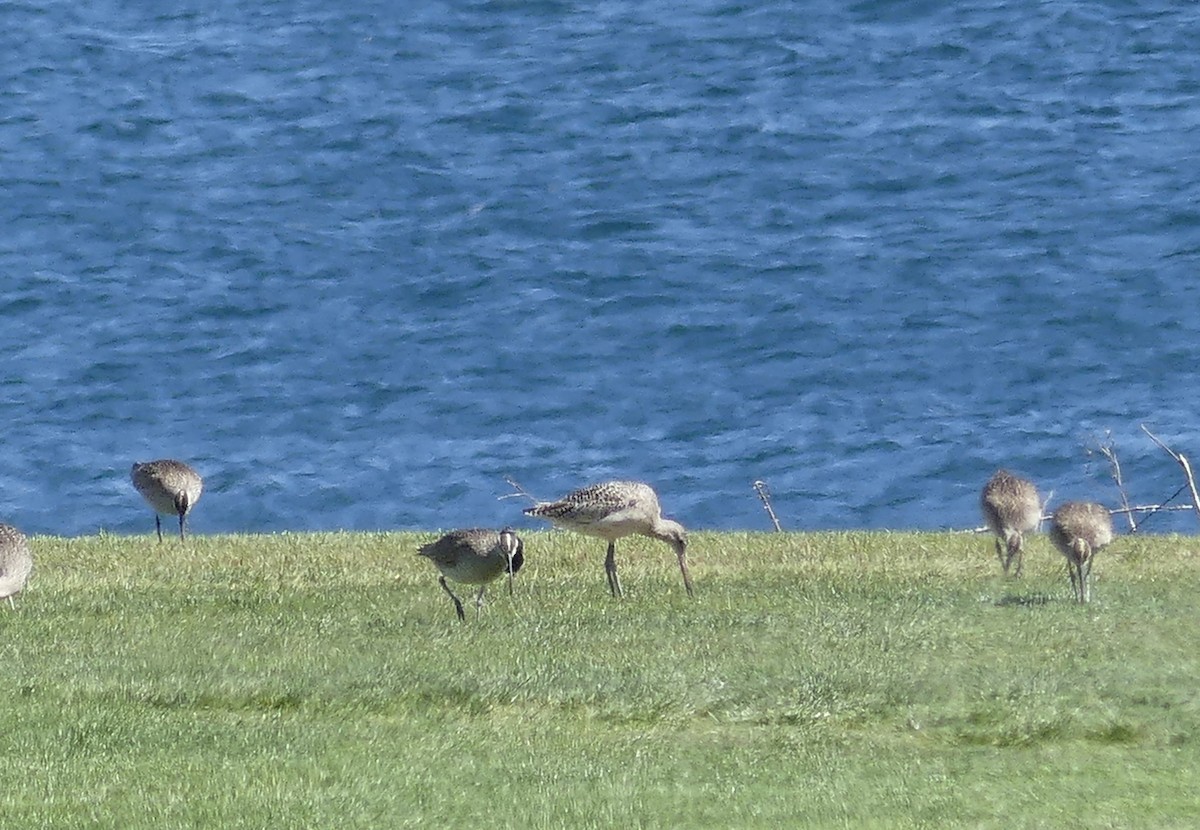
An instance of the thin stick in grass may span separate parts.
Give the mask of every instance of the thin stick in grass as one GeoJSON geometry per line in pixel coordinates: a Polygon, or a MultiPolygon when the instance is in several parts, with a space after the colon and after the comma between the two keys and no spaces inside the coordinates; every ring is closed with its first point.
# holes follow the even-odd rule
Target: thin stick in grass
{"type": "Polygon", "coordinates": [[[771,505],[769,491],[766,482],[761,480],[757,480],[752,484],[772,522],[776,532],[781,532],[782,530],[780,523],[771,505]]]}

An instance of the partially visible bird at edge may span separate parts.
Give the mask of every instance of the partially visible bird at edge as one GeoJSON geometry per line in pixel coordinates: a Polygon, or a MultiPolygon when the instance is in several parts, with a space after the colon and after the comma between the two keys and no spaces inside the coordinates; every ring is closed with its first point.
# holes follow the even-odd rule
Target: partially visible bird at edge
{"type": "Polygon", "coordinates": [[[10,607],[15,610],[14,596],[24,589],[33,566],[32,555],[27,538],[13,526],[6,524],[0,524],[0,599],[7,599],[10,607]]]}

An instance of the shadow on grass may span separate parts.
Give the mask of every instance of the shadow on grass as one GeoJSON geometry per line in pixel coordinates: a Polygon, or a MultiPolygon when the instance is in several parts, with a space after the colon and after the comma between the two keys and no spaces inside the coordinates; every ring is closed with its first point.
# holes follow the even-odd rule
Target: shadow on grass
{"type": "Polygon", "coordinates": [[[1008,607],[1012,606],[1023,607],[1030,607],[1041,606],[1061,601],[1060,597],[1044,594],[1017,595],[1009,594],[1000,598],[995,601],[995,605],[999,607],[1008,607]]]}
{"type": "Polygon", "coordinates": [[[958,731],[951,737],[952,742],[962,746],[1030,747],[1076,741],[1082,741],[1090,744],[1114,746],[1135,746],[1142,742],[1142,735],[1134,725],[1117,723],[1093,729],[1079,729],[1067,724],[1036,724],[1023,728],[1011,726],[994,731],[958,731]]]}

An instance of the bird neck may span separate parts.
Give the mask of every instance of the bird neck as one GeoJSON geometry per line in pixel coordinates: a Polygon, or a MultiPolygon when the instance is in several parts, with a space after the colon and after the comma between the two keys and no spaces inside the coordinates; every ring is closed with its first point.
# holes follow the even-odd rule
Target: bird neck
{"type": "Polygon", "coordinates": [[[669,544],[678,550],[684,546],[682,540],[686,537],[684,528],[678,523],[672,520],[659,517],[651,526],[647,535],[669,544]]]}

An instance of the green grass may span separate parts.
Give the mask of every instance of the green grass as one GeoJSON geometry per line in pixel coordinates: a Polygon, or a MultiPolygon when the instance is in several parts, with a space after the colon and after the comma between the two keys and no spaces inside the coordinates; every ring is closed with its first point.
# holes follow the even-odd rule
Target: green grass
{"type": "Polygon", "coordinates": [[[1200,823],[1200,694],[1200,543],[1188,537],[1121,539],[1097,559],[1092,605],[1072,603],[1064,564],[1042,537],[1032,541],[1021,581],[1002,580],[990,541],[977,535],[857,533],[815,534],[695,533],[690,547],[698,600],[689,602],[667,546],[639,538],[617,546],[627,598],[613,601],[604,586],[602,542],[560,533],[525,534],[527,561],[513,598],[497,583],[481,618],[459,624],[431,566],[412,552],[433,534],[298,534],[206,537],[160,545],[151,537],[37,538],[36,571],[14,614],[0,607],[0,822],[6,827],[772,827],[1193,827],[1200,823]]]}

